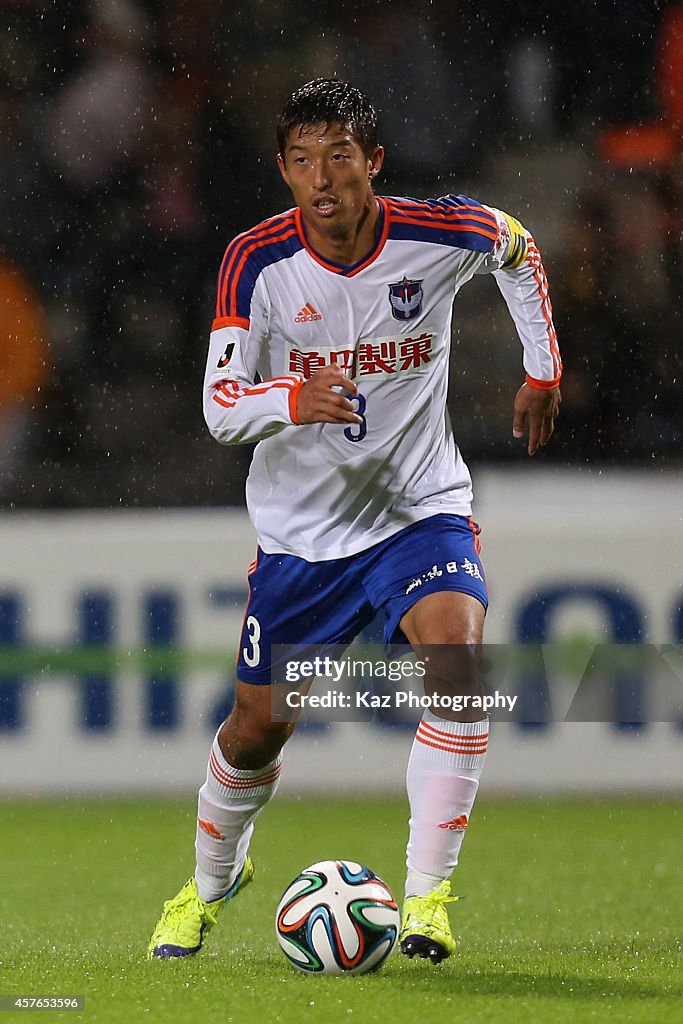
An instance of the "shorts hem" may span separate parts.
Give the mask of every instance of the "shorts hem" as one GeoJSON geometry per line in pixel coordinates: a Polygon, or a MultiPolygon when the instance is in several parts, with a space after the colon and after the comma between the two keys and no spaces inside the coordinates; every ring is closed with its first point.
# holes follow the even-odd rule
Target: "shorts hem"
{"type": "Polygon", "coordinates": [[[247,673],[245,671],[238,668],[236,675],[237,681],[244,683],[247,685],[264,686],[269,686],[273,685],[273,681],[269,673],[268,679],[254,678],[245,678],[247,673]]]}

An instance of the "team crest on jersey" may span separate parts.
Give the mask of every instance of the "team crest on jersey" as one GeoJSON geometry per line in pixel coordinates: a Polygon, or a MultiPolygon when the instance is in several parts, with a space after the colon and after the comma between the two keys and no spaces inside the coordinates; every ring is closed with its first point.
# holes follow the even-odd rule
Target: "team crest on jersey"
{"type": "Polygon", "coordinates": [[[405,277],[399,282],[389,285],[390,300],[393,317],[402,321],[412,320],[422,312],[423,293],[422,288],[423,281],[410,280],[405,277]]]}
{"type": "Polygon", "coordinates": [[[219,360],[217,364],[217,369],[222,369],[227,366],[230,361],[235,345],[231,341],[226,347],[225,351],[219,360]]]}

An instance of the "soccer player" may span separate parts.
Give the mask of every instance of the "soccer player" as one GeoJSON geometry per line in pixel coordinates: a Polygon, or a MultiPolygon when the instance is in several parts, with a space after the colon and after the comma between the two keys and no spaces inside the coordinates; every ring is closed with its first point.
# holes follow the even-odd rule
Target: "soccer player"
{"type": "MultiPolygon", "coordinates": [[[[471,479],[452,435],[446,404],[453,296],[476,273],[492,273],[506,301],[523,346],[526,377],[514,400],[513,436],[528,434],[529,455],[549,440],[558,410],[561,367],[544,269],[534,239],[512,216],[460,195],[424,200],[376,196],[372,185],[384,162],[373,105],[358,89],[338,80],[315,80],[295,91],[277,121],[278,167],[297,204],[231,241],[222,263],[204,387],[204,412],[211,434],[222,444],[258,442],[247,482],[247,506],[258,537],[257,557],[248,571],[250,592],[241,635],[234,708],[213,740],[206,781],[199,791],[195,874],[167,904],[149,943],[149,957],[172,958],[196,953],[223,908],[253,877],[249,846],[256,816],[277,791],[284,745],[294,723],[272,720],[271,691],[280,667],[271,660],[272,644],[347,645],[383,608],[386,644],[408,641],[418,652],[426,645],[454,654],[424,686],[433,693],[445,677],[460,694],[477,692],[476,651],[481,643],[487,596],[476,525],[471,517],[471,479]]],[[[461,713],[423,713],[406,770],[410,812],[406,884],[400,938],[401,952],[439,962],[456,949],[444,904],[451,901],[450,881],[472,810],[487,747],[488,721],[470,706],[461,713]]]]}

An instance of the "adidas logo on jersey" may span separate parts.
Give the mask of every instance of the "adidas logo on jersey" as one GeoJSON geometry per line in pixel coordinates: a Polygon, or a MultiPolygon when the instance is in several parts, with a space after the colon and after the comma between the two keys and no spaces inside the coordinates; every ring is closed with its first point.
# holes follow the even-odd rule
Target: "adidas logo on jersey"
{"type": "Polygon", "coordinates": [[[323,319],[322,315],[319,313],[311,303],[307,303],[297,314],[294,319],[294,323],[299,323],[315,321],[319,321],[323,319]]]}

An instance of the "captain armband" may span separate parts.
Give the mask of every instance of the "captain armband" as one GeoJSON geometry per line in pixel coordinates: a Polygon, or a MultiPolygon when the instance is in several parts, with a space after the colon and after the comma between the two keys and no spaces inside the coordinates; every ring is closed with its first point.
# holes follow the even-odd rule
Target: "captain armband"
{"type": "Polygon", "coordinates": [[[528,246],[527,234],[522,224],[515,218],[501,210],[506,221],[510,231],[510,239],[508,252],[508,256],[502,264],[501,269],[507,270],[514,269],[522,265],[527,256],[528,246]]]}

